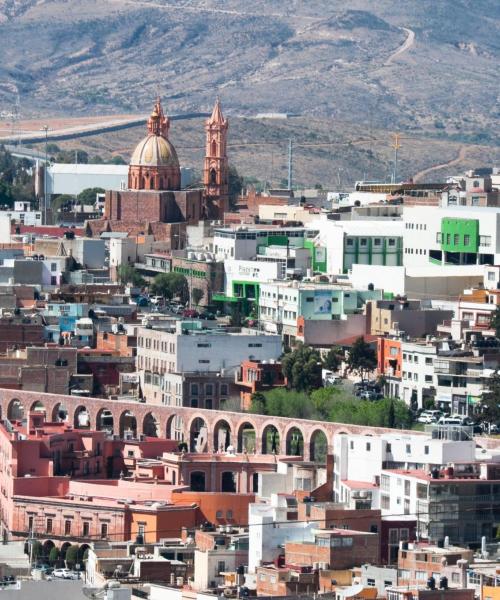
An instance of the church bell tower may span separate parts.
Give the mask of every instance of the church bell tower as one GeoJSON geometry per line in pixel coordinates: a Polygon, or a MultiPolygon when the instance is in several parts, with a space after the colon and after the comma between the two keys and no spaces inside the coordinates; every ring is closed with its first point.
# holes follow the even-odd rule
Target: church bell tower
{"type": "Polygon", "coordinates": [[[228,120],[223,117],[219,99],[217,99],[211,116],[205,123],[206,135],[206,149],[203,174],[203,180],[208,217],[222,219],[229,208],[229,171],[227,155],[227,142],[228,120]]]}

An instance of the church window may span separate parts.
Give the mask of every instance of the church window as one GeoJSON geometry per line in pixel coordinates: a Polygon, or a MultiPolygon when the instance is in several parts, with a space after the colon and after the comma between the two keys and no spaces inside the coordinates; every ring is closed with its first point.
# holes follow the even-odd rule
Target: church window
{"type": "Polygon", "coordinates": [[[211,149],[212,156],[216,155],[217,153],[217,145],[215,140],[213,140],[212,143],[212,151],[211,149]]]}
{"type": "Polygon", "coordinates": [[[216,183],[216,172],[214,168],[213,167],[210,171],[210,183],[215,185],[216,183]]]}

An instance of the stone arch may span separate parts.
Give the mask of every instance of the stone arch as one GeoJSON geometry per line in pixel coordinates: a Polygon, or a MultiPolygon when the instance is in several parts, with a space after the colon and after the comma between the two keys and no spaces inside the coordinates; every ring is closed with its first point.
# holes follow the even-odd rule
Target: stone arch
{"type": "Polygon", "coordinates": [[[23,404],[18,398],[14,398],[8,403],[7,414],[7,418],[11,421],[22,421],[25,416],[25,409],[23,404]]]}
{"type": "Polygon", "coordinates": [[[101,431],[106,431],[113,435],[114,431],[114,419],[112,411],[106,407],[102,407],[97,413],[96,418],[96,430],[101,431]]]}
{"type": "Polygon", "coordinates": [[[166,439],[170,439],[175,440],[180,442],[184,441],[184,420],[182,416],[175,413],[167,418],[165,431],[166,439]]]}
{"type": "Polygon", "coordinates": [[[42,550],[42,554],[45,559],[48,559],[51,550],[55,547],[55,543],[51,540],[47,540],[43,543],[42,550]]]}
{"type": "Polygon", "coordinates": [[[220,419],[214,424],[213,431],[213,448],[216,452],[219,450],[225,451],[231,444],[231,427],[229,423],[226,419],[220,419]]]}
{"type": "Polygon", "coordinates": [[[68,420],[69,413],[67,407],[61,402],[57,402],[54,406],[52,410],[51,421],[54,422],[63,422],[68,420]]]}
{"type": "Polygon", "coordinates": [[[206,492],[206,473],[203,471],[194,471],[190,473],[190,490],[197,492],[206,492]]]}
{"type": "Polygon", "coordinates": [[[65,542],[61,545],[60,550],[61,559],[65,560],[65,556],[68,549],[71,545],[71,543],[69,542],[65,542]]]}
{"type": "Polygon", "coordinates": [[[285,436],[285,442],[286,454],[290,456],[304,456],[304,435],[302,431],[298,426],[292,425],[287,429],[285,436]]]}
{"type": "Polygon", "coordinates": [[[207,422],[200,416],[195,416],[190,420],[188,429],[189,435],[189,452],[206,452],[208,449],[208,429],[207,422]]]}
{"type": "Polygon", "coordinates": [[[238,425],[237,432],[237,452],[241,453],[245,451],[249,453],[254,453],[258,450],[257,445],[257,441],[256,426],[250,421],[246,420],[238,425]]]}
{"type": "MultiPolygon", "coordinates": [[[[84,555],[87,550],[90,550],[90,545],[88,544],[84,543],[79,546],[77,557],[81,564],[82,563],[84,559],[84,555]]],[[[99,530],[99,534],[100,536],[100,532],[99,530]]]]}
{"type": "Polygon", "coordinates": [[[39,400],[35,400],[37,401],[33,402],[30,408],[30,412],[42,412],[46,414],[47,412],[45,405],[39,400]]]}
{"type": "Polygon", "coordinates": [[[326,432],[322,428],[318,428],[311,432],[309,439],[309,456],[310,460],[319,463],[325,464],[327,455],[329,451],[328,436],[326,432]]]}
{"type": "Polygon", "coordinates": [[[75,429],[86,429],[90,428],[90,413],[85,405],[79,405],[76,409],[74,413],[74,417],[73,421],[75,429]]]}
{"type": "Polygon", "coordinates": [[[160,425],[158,420],[154,413],[150,412],[145,415],[143,421],[142,430],[144,435],[148,437],[159,437],[160,425]]]}
{"type": "Polygon", "coordinates": [[[280,433],[277,427],[274,424],[270,423],[265,425],[262,431],[261,442],[261,450],[262,454],[280,454],[281,448],[280,444],[281,440],[280,433]]]}
{"type": "Polygon", "coordinates": [[[129,410],[125,410],[120,414],[119,421],[119,434],[121,438],[131,438],[133,439],[137,437],[137,420],[133,413],[129,410]]]}

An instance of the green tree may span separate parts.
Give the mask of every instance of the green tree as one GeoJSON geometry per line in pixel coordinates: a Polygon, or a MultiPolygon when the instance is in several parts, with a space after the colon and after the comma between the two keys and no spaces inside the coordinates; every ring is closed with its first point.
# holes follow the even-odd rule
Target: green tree
{"type": "Polygon", "coordinates": [[[113,156],[109,162],[111,163],[109,164],[120,165],[124,165],[128,164],[126,160],[120,155],[117,155],[113,156]]]}
{"type": "Polygon", "coordinates": [[[236,168],[232,164],[229,168],[228,180],[229,196],[229,201],[231,206],[236,205],[238,198],[242,192],[244,179],[238,172],[236,168]]]}
{"type": "Polygon", "coordinates": [[[72,545],[67,549],[65,557],[65,561],[69,569],[70,568],[74,568],[74,567],[78,561],[79,551],[79,545],[75,544],[77,545],[72,545]]]}
{"type": "Polygon", "coordinates": [[[337,371],[339,368],[343,359],[342,352],[340,348],[336,347],[332,347],[323,359],[323,366],[326,370],[337,371]]]}
{"type": "Polygon", "coordinates": [[[60,556],[60,553],[58,548],[54,546],[50,551],[49,555],[48,560],[51,565],[55,565],[58,561],[60,556]]]}
{"type": "Polygon", "coordinates": [[[34,540],[32,543],[31,555],[33,560],[34,561],[41,557],[43,554],[43,548],[42,543],[38,540],[34,540]]]}
{"type": "Polygon", "coordinates": [[[136,269],[132,265],[128,264],[122,264],[117,269],[117,273],[120,283],[124,284],[130,284],[136,287],[143,287],[146,283],[144,279],[136,269]]]}
{"type": "Polygon", "coordinates": [[[481,402],[480,417],[484,420],[491,423],[496,423],[500,422],[500,375],[497,369],[488,380],[488,390],[486,394],[484,394],[481,402]]]}
{"type": "Polygon", "coordinates": [[[99,192],[100,195],[106,191],[102,188],[98,187],[88,188],[83,190],[78,194],[77,199],[80,204],[85,205],[91,205],[95,204],[96,200],[96,196],[99,192]]]}
{"type": "Polygon", "coordinates": [[[198,288],[193,288],[191,293],[192,301],[195,306],[198,306],[204,296],[204,292],[202,289],[198,288]]]}
{"type": "Polygon", "coordinates": [[[282,361],[282,370],[287,379],[289,387],[297,391],[308,391],[315,388],[321,387],[321,359],[319,353],[311,347],[300,344],[296,349],[284,355],[282,361]]]}
{"type": "Polygon", "coordinates": [[[261,392],[254,392],[251,396],[251,401],[250,412],[263,415],[267,414],[266,400],[266,396],[261,392]]]}
{"type": "Polygon", "coordinates": [[[189,289],[187,280],[185,276],[179,273],[162,273],[155,276],[153,283],[151,285],[151,290],[153,294],[160,295],[167,299],[179,297],[181,302],[184,303],[189,299],[189,289]]]}
{"type": "Polygon", "coordinates": [[[75,197],[67,194],[61,194],[51,200],[51,207],[54,212],[56,212],[60,209],[64,208],[69,210],[75,201],[75,197]]]}
{"type": "Polygon", "coordinates": [[[497,306],[494,312],[491,317],[490,323],[490,327],[495,330],[495,333],[496,337],[500,339],[500,306],[497,306]]]}
{"type": "Polygon", "coordinates": [[[366,342],[361,335],[354,343],[349,352],[347,361],[349,372],[357,372],[362,377],[376,368],[377,364],[377,359],[376,354],[372,347],[366,342]]]}

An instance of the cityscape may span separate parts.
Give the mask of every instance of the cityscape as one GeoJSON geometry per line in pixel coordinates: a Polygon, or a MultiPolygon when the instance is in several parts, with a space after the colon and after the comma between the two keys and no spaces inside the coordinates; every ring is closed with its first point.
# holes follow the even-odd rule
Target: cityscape
{"type": "MultiPolygon", "coordinates": [[[[419,11],[411,25],[399,19],[413,13],[408,0],[391,14],[386,7],[370,12],[362,0],[351,10],[319,0],[283,8],[274,0],[246,7],[239,0],[196,2],[64,2],[0,2],[0,48],[6,51],[0,78],[0,592],[12,599],[194,600],[268,598],[319,600],[500,600],[500,160],[492,110],[487,121],[477,98],[469,95],[462,115],[443,117],[443,105],[422,104],[412,126],[405,125],[403,100],[394,132],[387,127],[390,98],[378,97],[365,116],[352,89],[352,132],[344,113],[327,135],[335,98],[325,99],[310,80],[324,81],[322,67],[348,44],[351,67],[365,65],[365,29],[378,39],[385,74],[420,72],[423,53],[441,57],[419,11]],[[77,95],[76,86],[102,85],[103,72],[94,66],[94,46],[79,52],[76,36],[62,51],[61,30],[73,31],[70,19],[107,17],[112,3],[122,21],[139,12],[127,49],[136,44],[144,54],[143,86],[129,105],[109,83],[107,110],[103,93],[77,95]],[[185,89],[176,69],[171,82],[156,70],[173,59],[159,54],[149,73],[143,35],[166,37],[164,21],[174,10],[185,11],[182,26],[197,32],[200,17],[217,26],[213,57],[257,63],[250,78],[230,79],[234,64],[207,87],[207,65],[185,72],[185,89]],[[281,41],[272,58],[276,88],[259,85],[272,66],[243,50],[266,20],[295,28],[297,86],[304,82],[311,103],[299,93],[286,113],[282,67],[294,71],[286,41],[281,41]],[[83,64],[71,90],[57,67],[60,101],[33,74],[20,77],[27,54],[22,32],[38,22],[41,44],[52,35],[58,56],[83,64]],[[242,55],[228,55],[219,31],[225,28],[240,40],[242,55]],[[476,140],[455,124],[468,109],[476,140]],[[310,55],[306,40],[336,40],[310,55]],[[204,89],[187,101],[195,75],[204,89]],[[348,42],[331,31],[351,31],[348,42]],[[256,94],[242,101],[253,80],[256,94]],[[150,24],[159,11],[158,31],[150,24]],[[19,50],[6,44],[19,38],[19,50]]],[[[481,78],[494,51],[458,41],[452,49],[482,60],[481,78]]],[[[181,57],[200,55],[207,42],[194,33],[178,46],[181,57]]],[[[491,37],[498,39],[499,9],[491,9],[491,37]]],[[[47,54],[47,82],[54,83],[56,58],[47,54]]],[[[118,65],[130,79],[134,62],[119,56],[118,65]]],[[[467,2],[456,10],[460,23],[473,9],[467,2]]],[[[95,29],[109,53],[109,30],[95,29]]],[[[102,60],[112,82],[116,67],[102,60]]],[[[441,61],[451,60],[443,45],[441,61]]]]}

